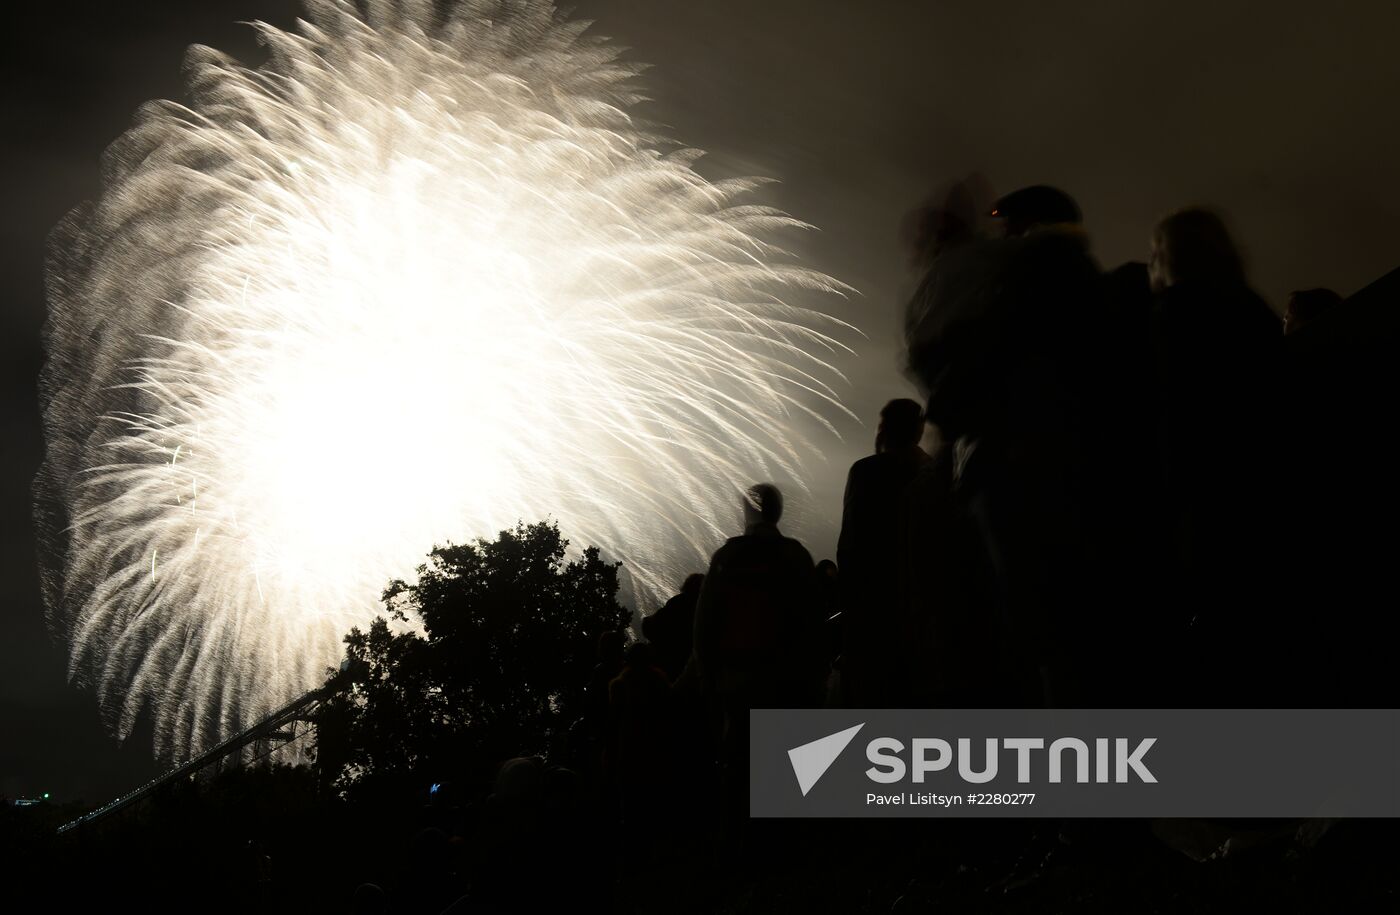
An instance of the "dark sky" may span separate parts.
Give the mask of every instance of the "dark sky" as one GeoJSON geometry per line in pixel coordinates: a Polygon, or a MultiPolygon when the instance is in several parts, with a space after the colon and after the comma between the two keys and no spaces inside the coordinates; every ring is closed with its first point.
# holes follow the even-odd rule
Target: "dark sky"
{"type": "MultiPolygon", "coordinates": [[[[840,314],[866,330],[859,356],[842,365],[852,380],[846,402],[862,418],[908,389],[896,370],[895,330],[901,297],[909,287],[896,237],[900,215],[940,182],[980,170],[1001,192],[1030,183],[1055,183],[1077,196],[1103,264],[1143,258],[1152,222],[1176,206],[1208,202],[1227,212],[1250,257],[1255,284],[1277,309],[1292,288],[1326,285],[1348,294],[1400,262],[1400,121],[1395,114],[1400,82],[1400,5],[1374,2],[1043,2],[1027,0],[906,3],[840,0],[581,0],[575,10],[656,66],[645,78],[654,100],[648,112],[685,142],[709,150],[708,175],[761,174],[782,179],[769,199],[821,229],[802,241],[808,261],[862,291],[840,314]]],[[[290,25],[296,4],[266,0],[108,3],[49,4],[27,25],[7,10],[3,248],[3,463],[0,467],[0,571],[9,594],[0,604],[0,793],[106,797],[141,780],[148,769],[145,742],[119,750],[101,729],[93,699],[65,686],[63,654],[46,636],[37,587],[27,488],[42,451],[35,400],[44,234],[67,209],[96,190],[98,155],[144,99],[180,96],[180,63],[185,45],[202,42],[248,58],[256,52],[243,19],[290,25]]],[[[868,449],[870,430],[850,423],[829,449],[804,512],[813,517],[812,552],[829,555],[845,466],[868,449]]]]}

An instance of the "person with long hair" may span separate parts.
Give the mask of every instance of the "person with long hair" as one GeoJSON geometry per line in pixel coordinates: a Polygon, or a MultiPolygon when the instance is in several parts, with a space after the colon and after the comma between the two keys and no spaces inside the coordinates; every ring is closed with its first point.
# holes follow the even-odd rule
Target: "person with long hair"
{"type": "Polygon", "coordinates": [[[1156,330],[1162,402],[1162,452],[1168,489],[1168,513],[1182,630],[1185,642],[1210,672],[1204,702],[1240,701],[1259,679],[1251,671],[1259,662],[1258,639],[1267,627],[1253,608],[1263,605],[1264,564],[1273,550],[1267,545],[1272,498],[1269,412],[1273,394],[1274,361],[1282,339],[1282,322],[1247,281],[1244,258],[1219,214],[1199,207],[1180,210],[1160,221],[1153,234],[1149,271],[1156,299],[1156,330]]]}

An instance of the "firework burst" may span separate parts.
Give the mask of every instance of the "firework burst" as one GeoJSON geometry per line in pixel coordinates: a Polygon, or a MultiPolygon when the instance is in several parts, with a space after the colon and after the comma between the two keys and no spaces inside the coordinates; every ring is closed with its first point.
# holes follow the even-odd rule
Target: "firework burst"
{"type": "Polygon", "coordinates": [[[48,454],[35,486],[52,622],[69,641],[71,675],[94,688],[123,738],[145,708],[154,718],[158,752],[182,756],[240,728],[316,682],[339,657],[343,633],[373,617],[386,580],[409,573],[434,542],[491,534],[518,521],[553,516],[576,545],[594,543],[624,561],[634,595],[651,600],[696,566],[733,525],[737,490],[761,477],[801,478],[804,444],[791,430],[838,409],[830,360],[844,326],[787,300],[796,289],[839,293],[838,283],[798,265],[771,241],[792,219],[746,201],[756,181],[707,181],[692,168],[697,153],[670,146],[633,122],[636,68],[544,2],[458,3],[445,16],[429,2],[316,3],[294,33],[258,24],[270,60],[253,70],[205,47],[189,52],[190,105],[151,102],[105,156],[102,196],[72,212],[52,237],[43,393],[48,454]]]}

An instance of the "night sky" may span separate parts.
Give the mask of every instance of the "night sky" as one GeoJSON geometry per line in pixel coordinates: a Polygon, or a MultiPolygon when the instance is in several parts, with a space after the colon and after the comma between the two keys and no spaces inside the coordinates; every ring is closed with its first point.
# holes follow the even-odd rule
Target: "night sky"
{"type": "MultiPolygon", "coordinates": [[[[1400,120],[1394,115],[1400,83],[1400,7],[1384,3],[1234,2],[850,2],[835,0],[593,0],[574,9],[655,67],[643,78],[653,100],[645,112],[679,139],[711,152],[700,169],[712,177],[755,173],[782,179],[766,199],[820,228],[802,239],[803,258],[861,291],[837,313],[866,331],[858,356],[840,364],[851,380],[845,401],[868,425],[846,424],[826,450],[827,466],[793,510],[811,519],[810,547],[818,558],[832,553],[845,467],[870,449],[873,415],[884,401],[911,391],[899,373],[895,329],[910,283],[898,241],[899,217],[942,182],[981,171],[1000,192],[1034,182],[1061,185],[1080,201],[1098,258],[1106,266],[1144,258],[1153,222],[1172,207],[1207,202],[1224,210],[1245,247],[1255,284],[1277,310],[1294,287],[1330,286],[1347,295],[1400,263],[1400,120]]],[[[242,19],[290,26],[297,5],[266,0],[49,4],[27,25],[7,11],[6,88],[3,349],[2,577],[9,591],[0,608],[0,794],[102,800],[144,779],[152,770],[143,735],[120,750],[101,728],[94,699],[66,686],[64,654],[45,634],[29,515],[29,484],[42,454],[36,402],[45,234],[66,210],[97,191],[99,154],[147,98],[181,98],[180,65],[185,45],[202,42],[255,61],[257,50],[242,19]]]]}

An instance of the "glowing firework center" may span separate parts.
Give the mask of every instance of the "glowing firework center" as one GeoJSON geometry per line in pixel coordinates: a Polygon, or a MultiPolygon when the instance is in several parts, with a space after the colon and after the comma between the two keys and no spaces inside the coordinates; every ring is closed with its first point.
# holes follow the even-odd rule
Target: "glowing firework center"
{"type": "Polygon", "coordinates": [[[647,599],[666,592],[733,528],[736,491],[757,479],[802,477],[791,419],[835,409],[834,320],[785,301],[794,288],[838,292],[835,282],[797,265],[764,239],[792,220],[740,200],[754,181],[709,182],[690,168],[695,152],[665,152],[626,115],[635,67],[617,62],[615,49],[540,4],[462,4],[443,26],[425,33],[429,4],[383,4],[362,17],[346,5],[318,4],[298,34],[261,26],[271,62],[253,72],[208,49],[192,49],[191,106],[153,102],[111,150],[102,198],[75,211],[55,233],[43,405],[50,448],[35,489],[50,564],[45,579],[54,621],[71,635],[73,675],[95,686],[123,736],[144,706],[155,714],[158,747],[179,753],[201,746],[314,684],[337,659],[344,632],[371,619],[388,578],[409,574],[433,543],[491,534],[518,521],[554,517],[575,546],[595,543],[625,562],[633,590],[647,599]]]}

